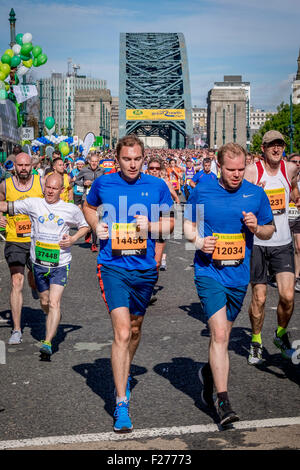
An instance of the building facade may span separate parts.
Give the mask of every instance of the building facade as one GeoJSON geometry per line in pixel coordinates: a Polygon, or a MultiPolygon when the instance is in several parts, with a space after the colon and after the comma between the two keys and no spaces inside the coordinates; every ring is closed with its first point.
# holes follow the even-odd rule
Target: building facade
{"type": "Polygon", "coordinates": [[[224,76],[224,82],[215,82],[213,89],[209,91],[207,101],[208,106],[207,115],[207,138],[209,147],[214,148],[218,148],[222,145],[229,142],[234,142],[238,143],[244,147],[250,145],[250,111],[249,107],[250,99],[250,82],[243,82],[241,76],[224,76]]]}
{"type": "Polygon", "coordinates": [[[37,84],[40,101],[40,121],[44,122],[46,117],[51,116],[55,119],[57,134],[74,134],[75,116],[75,95],[78,90],[104,90],[107,86],[106,80],[98,79],[77,75],[76,70],[74,73],[65,75],[61,73],[52,73],[50,78],[38,79],[37,84]]]}
{"type": "Polygon", "coordinates": [[[276,111],[266,111],[262,109],[256,109],[252,106],[250,109],[250,137],[252,138],[253,135],[259,131],[259,130],[265,123],[270,117],[276,114],[276,111]]]}
{"type": "Polygon", "coordinates": [[[95,136],[103,136],[103,145],[111,148],[112,144],[112,129],[111,125],[112,103],[111,91],[107,89],[99,90],[82,89],[84,90],[77,90],[74,97],[75,105],[75,113],[74,132],[82,141],[88,132],[93,132],[95,136]]]}
{"type": "Polygon", "coordinates": [[[112,97],[111,110],[111,134],[112,148],[115,148],[119,138],[119,98],[117,97],[112,97]]]}
{"type": "Polygon", "coordinates": [[[207,140],[207,108],[203,108],[194,106],[193,108],[192,106],[192,112],[193,130],[194,144],[195,148],[203,147],[205,144],[207,140]]]}
{"type": "Polygon", "coordinates": [[[298,64],[297,73],[292,85],[292,103],[295,104],[300,104],[300,49],[297,61],[298,64]]]}

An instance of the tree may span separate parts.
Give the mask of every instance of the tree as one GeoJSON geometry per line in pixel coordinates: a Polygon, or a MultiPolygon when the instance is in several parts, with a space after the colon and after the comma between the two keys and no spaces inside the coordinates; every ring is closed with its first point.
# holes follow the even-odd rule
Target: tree
{"type": "MultiPolygon", "coordinates": [[[[252,142],[250,150],[253,153],[261,153],[262,138],[265,133],[270,130],[276,130],[282,133],[285,138],[286,144],[286,154],[290,153],[290,137],[289,133],[290,119],[290,106],[282,102],[277,108],[277,114],[271,116],[260,129],[258,133],[253,136],[252,142]]],[[[294,126],[293,143],[293,152],[300,152],[300,104],[297,105],[293,105],[293,122],[294,126]]]]}

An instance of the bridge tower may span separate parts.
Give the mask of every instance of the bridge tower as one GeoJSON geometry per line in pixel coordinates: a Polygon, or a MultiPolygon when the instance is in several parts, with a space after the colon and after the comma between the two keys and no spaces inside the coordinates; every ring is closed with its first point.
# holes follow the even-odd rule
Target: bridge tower
{"type": "Polygon", "coordinates": [[[190,86],[187,56],[184,35],[180,33],[121,33],[120,38],[119,115],[119,137],[134,133],[139,136],[159,136],[165,140],[169,148],[192,148],[192,118],[190,86]]]}

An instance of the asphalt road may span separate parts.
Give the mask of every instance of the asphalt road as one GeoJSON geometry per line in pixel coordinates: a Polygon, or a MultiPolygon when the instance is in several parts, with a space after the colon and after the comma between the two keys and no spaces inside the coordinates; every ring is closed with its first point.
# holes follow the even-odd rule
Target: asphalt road
{"type": "MultiPolygon", "coordinates": [[[[265,363],[259,368],[247,365],[250,336],[250,327],[247,311],[249,303],[249,290],[242,310],[234,326],[229,347],[231,366],[229,394],[233,407],[239,415],[242,423],[256,421],[253,426],[246,424],[236,429],[221,431],[217,425],[217,416],[201,405],[198,369],[207,359],[209,334],[201,315],[201,311],[193,281],[193,252],[185,249],[185,242],[177,238],[168,242],[168,271],[160,273],[156,303],[148,309],[143,326],[143,337],[133,364],[134,386],[131,403],[131,414],[135,431],[144,430],[137,438],[112,440],[112,415],[114,407],[113,384],[110,362],[110,348],[113,339],[110,318],[100,294],[96,274],[96,254],[91,252],[88,244],[81,242],[73,246],[73,259],[68,285],[63,296],[62,307],[63,318],[54,345],[54,353],[50,362],[40,362],[39,342],[44,336],[44,315],[39,306],[39,302],[33,299],[27,283],[24,289],[23,326],[23,343],[16,346],[6,345],[6,364],[0,364],[0,404],[4,409],[0,414],[0,448],[4,441],[65,436],[98,435],[89,442],[62,442],[33,441],[26,448],[63,449],[269,449],[300,449],[300,401],[299,396],[300,366],[283,359],[272,341],[276,320],[277,290],[269,286],[263,337],[265,363]],[[161,428],[174,428],[164,432],[161,428]]],[[[0,339],[6,343],[10,335],[9,312],[9,280],[8,269],[3,257],[4,242],[0,242],[0,339]]],[[[300,339],[299,311],[300,295],[296,293],[295,313],[290,323],[292,339],[300,339]]],[[[14,447],[22,448],[22,443],[14,447]]]]}

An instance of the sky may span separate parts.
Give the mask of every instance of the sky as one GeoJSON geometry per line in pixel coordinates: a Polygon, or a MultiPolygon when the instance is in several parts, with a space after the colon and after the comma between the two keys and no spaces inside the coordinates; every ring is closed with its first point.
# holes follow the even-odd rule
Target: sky
{"type": "Polygon", "coordinates": [[[83,1],[21,0],[8,2],[0,0],[0,42],[2,49],[1,56],[9,46],[10,38],[8,15],[13,7],[17,16],[16,33],[30,32],[33,36],[33,45],[40,45],[48,57],[48,62],[43,66],[35,68],[36,78],[49,77],[52,71],[66,73],[68,58],[72,58],[74,64],[80,64],[80,74],[107,80],[107,87],[111,90],[112,96],[118,96],[119,80],[119,53],[120,33],[139,32],[182,32],[185,37],[188,59],[192,101],[193,106],[206,106],[207,94],[216,81],[223,81],[224,75],[242,75],[243,81],[249,81],[251,85],[251,105],[268,111],[273,110],[283,101],[289,102],[292,81],[297,71],[297,61],[300,45],[300,0],[181,0],[87,0],[83,1]]]}

